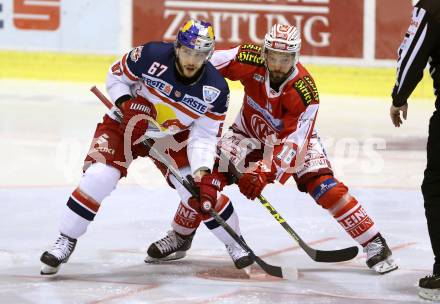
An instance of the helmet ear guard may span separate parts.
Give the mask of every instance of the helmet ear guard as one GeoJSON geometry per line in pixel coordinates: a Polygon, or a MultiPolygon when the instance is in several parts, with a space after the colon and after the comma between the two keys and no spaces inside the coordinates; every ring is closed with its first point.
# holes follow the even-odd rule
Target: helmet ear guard
{"type": "Polygon", "coordinates": [[[212,55],[214,50],[215,43],[215,39],[214,32],[212,25],[208,22],[191,19],[184,24],[179,31],[176,39],[174,44],[176,49],[180,47],[180,46],[184,46],[190,49],[200,52],[206,52],[207,56],[206,61],[208,61],[212,55]]]}

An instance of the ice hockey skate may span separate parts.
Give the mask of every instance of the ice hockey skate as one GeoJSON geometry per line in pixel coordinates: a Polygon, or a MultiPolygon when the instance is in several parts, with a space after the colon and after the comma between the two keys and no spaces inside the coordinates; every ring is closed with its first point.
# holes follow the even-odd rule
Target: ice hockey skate
{"type": "Polygon", "coordinates": [[[433,275],[429,275],[419,280],[419,288],[420,286],[419,296],[425,299],[435,301],[439,301],[440,299],[440,275],[434,274],[433,275]]]}
{"type": "Polygon", "coordinates": [[[186,257],[186,252],[191,246],[192,242],[195,232],[187,236],[184,236],[179,234],[173,230],[170,230],[165,237],[155,242],[150,245],[147,251],[147,256],[144,261],[147,263],[155,263],[163,261],[177,260],[186,257]]]}
{"type": "Polygon", "coordinates": [[[392,271],[398,268],[397,264],[393,261],[392,257],[392,253],[387,244],[384,238],[379,234],[371,241],[364,247],[364,251],[367,255],[366,263],[369,268],[375,271],[380,274],[384,274],[392,271]]]}
{"type": "Polygon", "coordinates": [[[60,268],[62,263],[66,263],[73,252],[75,248],[77,240],[70,238],[61,233],[50,250],[44,252],[40,258],[40,260],[43,264],[40,273],[42,275],[52,275],[57,273],[60,268]]]}
{"type": "Polygon", "coordinates": [[[251,265],[255,262],[252,256],[240,246],[236,243],[233,244],[229,244],[225,245],[228,253],[232,259],[236,268],[241,269],[251,265]]]}

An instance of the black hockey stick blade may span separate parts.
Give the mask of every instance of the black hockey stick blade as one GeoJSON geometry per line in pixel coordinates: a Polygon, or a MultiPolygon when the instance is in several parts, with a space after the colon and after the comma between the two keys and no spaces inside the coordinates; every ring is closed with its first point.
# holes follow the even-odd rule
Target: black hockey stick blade
{"type": "Polygon", "coordinates": [[[343,248],[343,249],[327,251],[323,250],[315,250],[311,248],[314,252],[314,258],[312,257],[315,261],[320,262],[341,262],[350,260],[357,256],[359,250],[357,246],[353,246],[351,247],[343,248]]]}
{"type": "Polygon", "coordinates": [[[268,201],[268,200],[261,195],[258,198],[260,202],[278,222],[292,237],[307,254],[310,258],[317,262],[328,262],[326,263],[347,261],[352,259],[357,256],[358,252],[358,247],[354,246],[346,248],[334,250],[325,251],[312,248],[304,242],[301,238],[285,220],[275,209],[268,201]]]}
{"type": "Polygon", "coordinates": [[[252,249],[247,245],[245,241],[240,238],[235,232],[213,208],[211,208],[210,211],[211,216],[216,220],[218,224],[224,228],[228,233],[244,250],[248,252],[258,265],[268,274],[276,277],[283,278],[282,268],[278,266],[271,265],[263,261],[260,257],[256,256],[252,249]]]}
{"type": "MultiPolygon", "coordinates": [[[[336,262],[347,261],[352,259],[357,256],[358,252],[358,248],[355,246],[337,250],[326,251],[314,249],[307,245],[286,221],[270,203],[264,196],[260,195],[258,198],[259,202],[265,207],[274,218],[292,237],[307,254],[310,258],[317,262],[336,262]]],[[[220,154],[220,159],[228,165],[228,169],[237,179],[241,177],[242,173],[238,171],[234,164],[223,154],[220,154]]]]}
{"type": "Polygon", "coordinates": [[[261,259],[260,257],[256,256],[254,257],[255,261],[266,273],[276,277],[283,278],[282,268],[281,267],[268,264],[261,259]]]}

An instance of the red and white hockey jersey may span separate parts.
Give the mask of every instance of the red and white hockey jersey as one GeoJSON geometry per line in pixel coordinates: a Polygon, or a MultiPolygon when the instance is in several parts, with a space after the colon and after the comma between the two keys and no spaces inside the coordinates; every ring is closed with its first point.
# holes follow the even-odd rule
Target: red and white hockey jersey
{"type": "Polygon", "coordinates": [[[294,172],[294,164],[301,161],[301,156],[307,149],[308,142],[312,134],[319,105],[319,98],[317,89],[313,79],[306,69],[298,62],[293,72],[281,85],[278,92],[270,88],[269,73],[264,64],[264,60],[261,56],[261,46],[245,44],[232,49],[215,51],[210,62],[220,71],[223,76],[231,80],[238,80],[244,85],[244,98],[241,110],[235,121],[235,126],[250,137],[258,139],[263,145],[274,145],[273,156],[277,169],[277,179],[283,184],[294,172]],[[276,142],[272,141],[275,136],[276,142]]]}

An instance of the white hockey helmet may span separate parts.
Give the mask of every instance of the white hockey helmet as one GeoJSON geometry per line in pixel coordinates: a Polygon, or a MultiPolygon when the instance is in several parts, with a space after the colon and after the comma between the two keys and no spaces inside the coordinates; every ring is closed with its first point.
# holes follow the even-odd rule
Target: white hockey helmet
{"type": "Polygon", "coordinates": [[[295,56],[295,62],[298,62],[299,53],[301,46],[301,41],[300,32],[297,27],[289,25],[275,24],[265,36],[264,40],[264,44],[262,50],[264,56],[266,50],[271,50],[279,52],[290,53],[295,56]]]}

